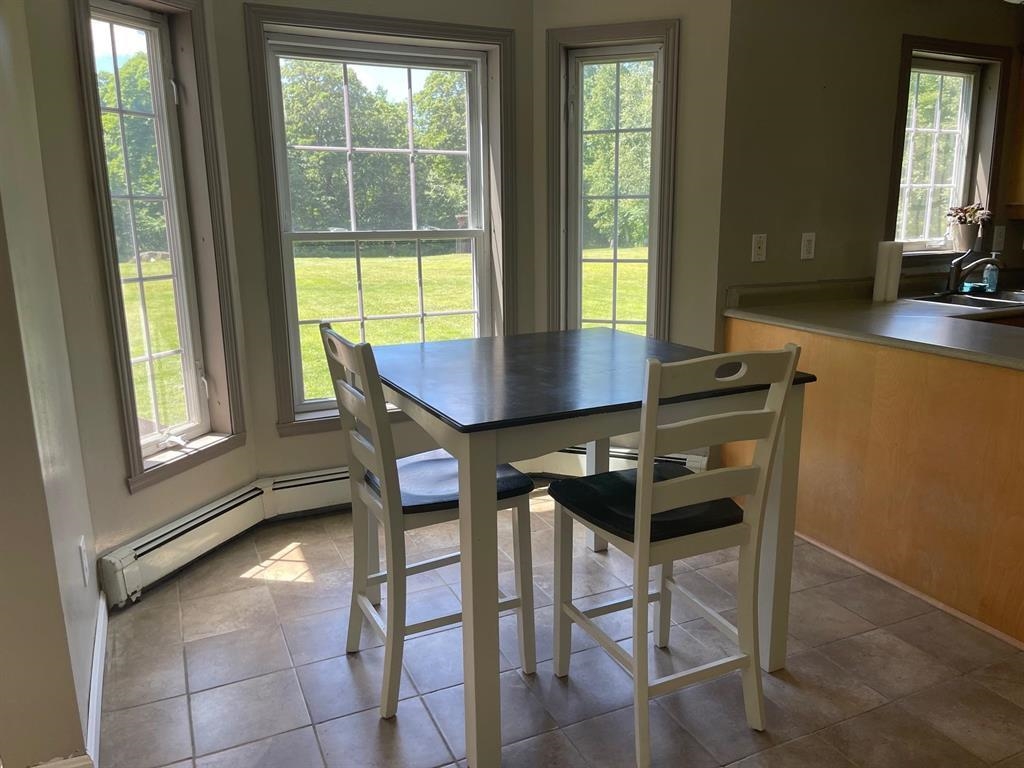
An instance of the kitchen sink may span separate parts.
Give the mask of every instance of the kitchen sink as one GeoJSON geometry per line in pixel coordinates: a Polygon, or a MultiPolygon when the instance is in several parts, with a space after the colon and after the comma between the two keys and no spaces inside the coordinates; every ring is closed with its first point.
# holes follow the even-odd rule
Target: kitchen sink
{"type": "Polygon", "coordinates": [[[999,291],[994,293],[985,295],[944,293],[921,297],[917,297],[912,300],[947,304],[960,306],[989,309],[1010,308],[1017,306],[1024,307],[1024,291],[999,291]]]}

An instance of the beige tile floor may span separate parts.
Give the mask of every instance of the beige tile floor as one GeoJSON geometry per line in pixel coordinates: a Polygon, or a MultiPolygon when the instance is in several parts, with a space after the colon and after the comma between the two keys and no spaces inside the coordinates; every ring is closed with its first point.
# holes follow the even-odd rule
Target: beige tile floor
{"type": "MultiPolygon", "coordinates": [[[[376,714],[383,650],[367,629],[360,654],[344,654],[351,548],[350,517],[336,515],[265,524],[199,561],[110,619],[101,742],[101,768],[426,768],[464,764],[461,634],[457,627],[408,640],[398,717],[384,722],[376,714]]],[[[768,728],[759,734],[745,725],[739,680],[732,675],[657,699],[651,713],[654,765],[695,767],[731,765],[746,768],[966,768],[989,765],[1024,768],[1024,654],[809,544],[798,542],[794,564],[790,653],[786,670],[764,677],[768,728]]],[[[587,636],[576,636],[569,680],[554,678],[551,663],[552,528],[550,500],[538,492],[533,513],[538,674],[524,677],[518,670],[515,617],[501,618],[504,765],[519,768],[617,768],[632,764],[631,690],[628,677],[587,636]]],[[[669,651],[655,651],[651,664],[662,674],[718,658],[731,650],[707,622],[676,605],[669,651]]],[[[725,552],[677,564],[679,580],[723,612],[732,609],[736,570],[735,553],[725,552]]],[[[600,593],[599,601],[626,594],[631,563],[619,553],[595,554],[585,549],[580,531],[574,561],[577,594],[600,593]]],[[[411,621],[453,610],[459,595],[457,566],[413,578],[409,610],[411,621]]],[[[458,543],[455,524],[408,535],[412,556],[435,554],[458,543]]],[[[606,629],[629,646],[629,614],[601,618],[606,629]]],[[[504,554],[510,552],[511,519],[503,512],[499,532],[504,554]]],[[[501,585],[511,592],[511,558],[501,556],[501,585]]]]}

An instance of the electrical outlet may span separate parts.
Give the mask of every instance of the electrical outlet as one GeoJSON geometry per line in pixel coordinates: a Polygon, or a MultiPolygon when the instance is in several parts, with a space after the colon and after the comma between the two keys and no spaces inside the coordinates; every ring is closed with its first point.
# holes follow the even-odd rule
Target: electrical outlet
{"type": "Polygon", "coordinates": [[[752,239],[751,262],[762,262],[766,261],[767,234],[754,234],[752,239]]]}
{"type": "Polygon", "coordinates": [[[812,232],[805,232],[802,235],[800,256],[801,260],[810,260],[815,258],[815,249],[816,235],[812,232]]]}
{"type": "Polygon", "coordinates": [[[1005,225],[998,225],[994,227],[993,233],[992,250],[995,251],[1002,251],[1005,246],[1005,241],[1006,229],[1005,225]]]}
{"type": "Polygon", "coordinates": [[[88,587],[90,583],[90,567],[84,535],[79,538],[78,546],[84,586],[88,587]]]}

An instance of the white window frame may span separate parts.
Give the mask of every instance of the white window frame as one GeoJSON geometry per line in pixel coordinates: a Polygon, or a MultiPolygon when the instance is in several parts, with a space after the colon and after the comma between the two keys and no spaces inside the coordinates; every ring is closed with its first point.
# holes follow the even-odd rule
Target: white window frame
{"type": "MultiPolygon", "coordinates": [[[[654,80],[651,128],[651,177],[649,195],[649,219],[647,299],[646,335],[654,336],[659,311],[656,284],[660,272],[659,265],[662,247],[659,237],[662,230],[660,216],[663,208],[658,197],[664,190],[661,177],[663,161],[663,113],[665,97],[664,45],[658,42],[568,49],[568,79],[566,95],[566,144],[567,166],[565,197],[566,216],[565,325],[569,329],[580,328],[584,322],[609,322],[609,320],[582,317],[582,258],[581,235],[585,201],[582,192],[582,112],[581,95],[584,64],[652,59],[654,63],[654,80]]],[[[617,282],[613,277],[611,325],[640,325],[641,321],[617,320],[617,282]]],[[[616,249],[612,262],[619,262],[616,249]]]]}
{"type": "MultiPolygon", "coordinates": [[[[146,33],[151,57],[151,79],[159,165],[166,201],[168,245],[171,261],[179,335],[180,349],[153,357],[149,350],[149,330],[145,304],[145,291],[141,291],[141,310],[146,356],[128,361],[130,367],[181,352],[186,406],[190,420],[144,438],[137,433],[143,459],[168,448],[184,446],[187,442],[210,432],[211,424],[199,319],[191,238],[185,194],[184,168],[177,114],[169,26],[166,16],[133,6],[99,0],[90,3],[90,19],[134,27],[146,33]]],[[[122,152],[124,156],[128,201],[144,196],[131,196],[131,181],[123,135],[124,127],[122,121],[122,152]]],[[[140,284],[169,278],[145,278],[141,274],[136,278],[120,279],[119,290],[127,282],[140,284]]],[[[148,382],[155,416],[157,406],[154,376],[150,367],[148,382]]],[[[130,114],[130,110],[100,106],[99,113],[130,114]]],[[[138,420],[138,400],[132,387],[136,420],[138,420]]],[[[108,180],[106,191],[108,201],[114,200],[108,180]]],[[[133,214],[133,242],[135,238],[133,214]]],[[[98,92],[92,95],[98,101],[98,92]]]]}
{"type": "MultiPolygon", "coordinates": [[[[424,336],[424,319],[434,316],[471,314],[462,310],[433,312],[424,310],[422,279],[418,283],[419,313],[367,316],[362,310],[362,285],[357,285],[360,315],[299,320],[293,249],[296,242],[354,243],[358,271],[360,241],[415,241],[419,260],[421,242],[435,240],[471,240],[473,244],[473,279],[476,336],[495,335],[492,289],[494,283],[492,249],[491,201],[487,157],[488,137],[487,53],[464,49],[446,43],[413,45],[402,41],[371,39],[366,35],[305,35],[284,31],[267,35],[265,51],[270,107],[274,171],[277,193],[280,242],[288,323],[289,361],[295,414],[314,413],[333,407],[333,398],[305,399],[301,353],[300,326],[323,322],[360,322],[360,340],[365,339],[365,321],[419,317],[421,340],[424,336]],[[469,226],[464,229],[355,230],[347,231],[295,231],[292,225],[282,91],[279,58],[315,59],[343,63],[459,70],[467,72],[468,124],[467,148],[469,189],[469,226]]],[[[350,222],[356,223],[352,190],[352,156],[359,151],[387,152],[411,156],[414,168],[416,154],[444,154],[435,150],[352,147],[307,147],[320,150],[348,152],[350,222]]],[[[416,227],[416,187],[410,179],[412,226],[416,227]]],[[[347,126],[348,99],[345,104],[347,126]]]]}
{"type": "MultiPolygon", "coordinates": [[[[970,76],[970,94],[964,101],[966,109],[961,110],[959,134],[961,138],[958,144],[956,162],[960,167],[954,177],[959,178],[962,186],[958,200],[954,200],[955,205],[965,205],[971,202],[971,181],[974,171],[974,160],[981,86],[981,65],[969,62],[915,55],[911,61],[908,77],[912,80],[916,74],[921,72],[937,74],[957,74],[970,76]]],[[[903,243],[905,251],[949,250],[951,243],[947,228],[945,237],[933,240],[900,240],[900,233],[897,229],[895,239],[903,243]]],[[[913,115],[916,124],[915,92],[909,85],[906,112],[904,116],[904,141],[909,128],[905,126],[909,116],[913,115]]],[[[902,167],[898,194],[897,223],[899,219],[899,211],[904,210],[912,184],[905,186],[902,182],[902,167]]],[[[932,202],[930,190],[926,216],[932,216],[932,202]]],[[[935,160],[933,152],[933,173],[935,160]]]]}

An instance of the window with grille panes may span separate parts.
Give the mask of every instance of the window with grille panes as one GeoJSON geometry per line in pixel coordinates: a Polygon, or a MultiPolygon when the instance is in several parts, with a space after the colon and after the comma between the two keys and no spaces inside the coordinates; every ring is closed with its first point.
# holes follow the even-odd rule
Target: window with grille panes
{"type": "Polygon", "coordinates": [[[576,327],[604,326],[641,335],[648,334],[654,309],[651,300],[652,256],[657,250],[657,204],[653,199],[660,148],[659,110],[662,97],[661,46],[638,45],[609,48],[589,48],[569,53],[568,175],[568,250],[568,322],[576,327]]]}
{"type": "Polygon", "coordinates": [[[489,238],[483,150],[487,130],[484,114],[485,59],[481,54],[450,49],[320,40],[306,43],[289,36],[271,40],[268,49],[281,238],[287,294],[293,388],[297,411],[319,409],[333,396],[317,325],[328,320],[339,333],[352,340],[388,344],[464,338],[489,333],[489,238]]]}
{"type": "Polygon", "coordinates": [[[969,184],[978,98],[980,66],[950,61],[915,59],[911,66],[896,229],[896,239],[917,248],[941,248],[947,246],[949,225],[946,213],[949,208],[969,203],[969,184]]]}
{"type": "Polygon", "coordinates": [[[144,457],[210,431],[210,422],[203,370],[182,169],[167,18],[143,9],[104,3],[93,6],[89,23],[106,163],[107,192],[112,212],[120,290],[131,370],[138,435],[144,457]]]}

